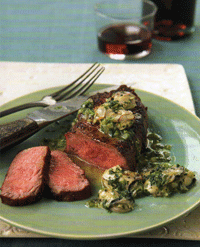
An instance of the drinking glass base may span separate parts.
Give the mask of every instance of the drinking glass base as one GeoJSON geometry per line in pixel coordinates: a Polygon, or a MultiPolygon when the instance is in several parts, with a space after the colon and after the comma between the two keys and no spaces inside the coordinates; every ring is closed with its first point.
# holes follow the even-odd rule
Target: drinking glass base
{"type": "Polygon", "coordinates": [[[128,54],[130,55],[124,54],[112,54],[102,53],[105,55],[114,60],[128,60],[139,59],[145,57],[151,53],[151,50],[147,50],[146,52],[146,50],[139,53],[135,54],[128,54]]]}
{"type": "Polygon", "coordinates": [[[164,41],[169,41],[182,39],[187,37],[191,35],[195,31],[195,27],[193,27],[182,29],[178,27],[174,26],[175,27],[162,26],[162,27],[160,30],[159,28],[154,30],[152,38],[157,40],[164,41]]]}

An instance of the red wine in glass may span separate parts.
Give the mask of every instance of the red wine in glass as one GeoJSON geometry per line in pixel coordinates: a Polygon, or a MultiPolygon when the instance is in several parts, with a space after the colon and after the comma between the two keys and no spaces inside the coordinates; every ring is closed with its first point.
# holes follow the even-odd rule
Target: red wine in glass
{"type": "Polygon", "coordinates": [[[99,31],[98,36],[98,46],[100,51],[105,54],[114,59],[120,59],[122,60],[126,58],[140,58],[145,56],[149,54],[151,50],[152,45],[151,38],[151,33],[145,25],[140,26],[130,23],[125,23],[121,24],[115,24],[105,27],[99,31]]]}
{"type": "Polygon", "coordinates": [[[153,37],[154,38],[160,40],[165,40],[167,41],[179,39],[187,36],[194,32],[194,19],[196,0],[151,0],[157,5],[158,9],[155,18],[153,37]]]}

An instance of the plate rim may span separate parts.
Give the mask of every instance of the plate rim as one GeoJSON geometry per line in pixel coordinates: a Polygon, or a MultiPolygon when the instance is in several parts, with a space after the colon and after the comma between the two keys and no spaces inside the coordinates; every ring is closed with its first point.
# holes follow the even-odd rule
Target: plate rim
{"type": "MultiPolygon", "coordinates": [[[[134,235],[143,233],[156,228],[161,227],[166,224],[170,223],[184,215],[193,210],[200,205],[200,197],[197,201],[188,208],[176,215],[158,223],[153,224],[153,225],[134,230],[126,231],[119,233],[101,234],[97,235],[93,234],[94,235],[69,234],[65,234],[40,230],[27,226],[8,219],[0,215],[0,219],[5,222],[13,226],[18,227],[24,230],[39,234],[45,236],[62,238],[80,240],[110,239],[112,238],[125,237],[129,235],[134,235]]],[[[171,100],[164,97],[148,91],[140,89],[135,89],[136,92],[141,99],[142,97],[139,92],[146,94],[151,97],[155,97],[160,99],[162,101],[167,101],[171,104],[174,105],[184,111],[197,121],[200,123],[200,119],[196,115],[192,113],[187,109],[171,100]]],[[[12,100],[0,106],[0,109],[6,105],[8,105],[13,102],[19,100],[20,98],[29,96],[31,94],[37,94],[38,92],[42,92],[45,90],[43,89],[22,96],[12,100]]],[[[52,88],[47,88],[50,90],[56,88],[54,87],[50,87],[52,88]]],[[[105,87],[104,92],[107,88],[105,87]]],[[[117,85],[115,86],[119,86],[121,85],[117,85]]],[[[133,87],[134,89],[134,84],[133,87]]]]}

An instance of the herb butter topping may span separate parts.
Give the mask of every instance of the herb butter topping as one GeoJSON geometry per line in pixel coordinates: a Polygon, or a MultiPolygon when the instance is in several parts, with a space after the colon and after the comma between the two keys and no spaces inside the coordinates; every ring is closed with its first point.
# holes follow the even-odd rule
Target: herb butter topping
{"type": "Polygon", "coordinates": [[[115,93],[102,104],[94,108],[94,104],[92,99],[88,99],[82,106],[80,110],[78,111],[78,115],[82,113],[82,118],[86,120],[92,124],[99,124],[99,130],[104,133],[110,136],[126,140],[130,138],[132,133],[131,129],[136,119],[141,118],[141,114],[134,114],[131,110],[136,106],[136,102],[135,97],[132,93],[124,91],[120,91],[115,93]]]}

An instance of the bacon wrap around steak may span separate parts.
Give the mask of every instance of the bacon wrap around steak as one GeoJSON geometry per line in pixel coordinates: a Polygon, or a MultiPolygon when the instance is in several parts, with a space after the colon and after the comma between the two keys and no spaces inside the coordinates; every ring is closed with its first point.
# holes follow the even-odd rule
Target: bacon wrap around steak
{"type": "Polygon", "coordinates": [[[115,90],[108,92],[102,93],[98,93],[95,95],[90,97],[94,103],[94,108],[106,102],[106,99],[111,97],[113,93],[120,91],[128,91],[135,95],[136,105],[131,111],[134,113],[138,113],[142,116],[136,120],[131,128],[134,130],[134,136],[132,141],[128,140],[124,140],[116,138],[111,137],[99,131],[99,126],[96,124],[91,124],[82,118],[81,114],[77,116],[77,120],[75,124],[70,131],[71,132],[66,133],[66,147],[65,152],[75,155],[92,165],[96,166],[103,169],[108,169],[114,166],[119,165],[124,169],[135,170],[137,165],[137,159],[139,154],[144,150],[146,146],[148,121],[147,113],[147,109],[142,103],[140,99],[134,90],[124,85],[115,90]]]}

